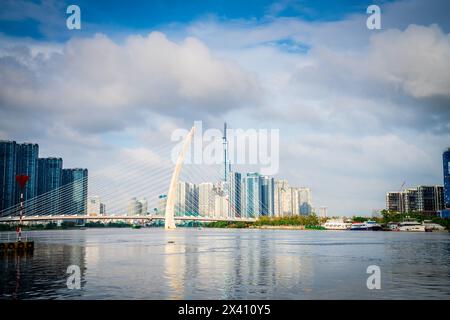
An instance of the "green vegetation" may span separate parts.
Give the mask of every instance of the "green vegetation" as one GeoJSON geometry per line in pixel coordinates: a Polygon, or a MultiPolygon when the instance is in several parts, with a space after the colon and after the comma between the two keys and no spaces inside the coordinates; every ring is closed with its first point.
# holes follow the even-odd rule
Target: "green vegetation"
{"type": "Polygon", "coordinates": [[[260,217],[257,221],[253,222],[229,222],[223,221],[213,222],[205,224],[205,227],[220,228],[248,228],[254,226],[254,227],[269,226],[306,226],[310,229],[319,229],[320,223],[319,218],[314,214],[307,216],[301,216],[279,217],[260,217]]]}
{"type": "Polygon", "coordinates": [[[205,227],[216,228],[247,228],[253,225],[255,223],[249,222],[232,222],[222,221],[218,221],[216,222],[212,222],[204,224],[205,227]]]}
{"type": "Polygon", "coordinates": [[[255,222],[255,226],[319,226],[320,222],[318,218],[315,214],[312,214],[307,216],[299,216],[279,217],[275,217],[271,218],[267,217],[261,217],[255,222]]]}

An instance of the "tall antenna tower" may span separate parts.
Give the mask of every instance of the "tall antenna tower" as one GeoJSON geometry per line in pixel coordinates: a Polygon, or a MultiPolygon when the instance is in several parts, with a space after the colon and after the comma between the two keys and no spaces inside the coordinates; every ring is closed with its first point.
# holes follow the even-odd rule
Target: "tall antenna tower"
{"type": "Polygon", "coordinates": [[[224,176],[223,178],[224,182],[227,182],[227,166],[228,168],[227,161],[227,153],[228,149],[227,136],[227,125],[225,121],[224,125],[223,138],[223,142],[224,160],[224,176]]]}

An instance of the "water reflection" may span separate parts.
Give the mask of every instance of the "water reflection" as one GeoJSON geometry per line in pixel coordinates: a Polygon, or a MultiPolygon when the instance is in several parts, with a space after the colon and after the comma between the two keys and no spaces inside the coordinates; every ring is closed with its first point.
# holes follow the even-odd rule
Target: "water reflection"
{"type": "Polygon", "coordinates": [[[448,234],[351,233],[281,231],[267,230],[214,230],[178,229],[169,233],[159,229],[144,229],[136,230],[107,229],[103,230],[35,232],[36,249],[33,255],[17,256],[5,255],[0,257],[1,282],[0,287],[0,297],[4,299],[34,299],[38,298],[55,299],[263,299],[325,299],[450,298],[450,238],[448,234]],[[372,264],[380,265],[382,272],[382,290],[368,290],[366,286],[366,267],[372,264]],[[66,285],[67,277],[66,270],[69,265],[79,265],[81,273],[81,290],[69,290],[66,285]]]}

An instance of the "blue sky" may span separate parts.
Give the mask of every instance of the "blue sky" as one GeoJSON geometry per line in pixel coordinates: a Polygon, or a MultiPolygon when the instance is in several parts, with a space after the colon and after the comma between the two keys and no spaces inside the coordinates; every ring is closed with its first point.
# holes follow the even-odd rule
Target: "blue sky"
{"type": "Polygon", "coordinates": [[[15,1],[7,1],[0,9],[3,18],[0,22],[0,29],[4,34],[12,36],[30,37],[43,40],[66,40],[72,36],[71,32],[62,29],[58,32],[50,32],[44,26],[48,25],[52,27],[55,20],[61,22],[65,17],[65,8],[71,4],[77,4],[82,10],[82,21],[90,26],[90,28],[83,28],[83,34],[89,34],[97,32],[113,33],[120,30],[138,31],[155,29],[170,24],[187,24],[191,22],[211,15],[221,20],[254,20],[262,22],[278,17],[294,17],[309,21],[330,21],[342,19],[351,14],[363,12],[369,4],[381,4],[389,1],[367,1],[349,0],[333,1],[329,0],[317,1],[284,1],[250,0],[243,1],[229,0],[200,0],[184,1],[180,0],[166,1],[162,0],[154,1],[127,1],[125,5],[123,1],[116,1],[98,0],[60,1],[48,4],[53,10],[44,10],[38,14],[40,4],[41,5],[47,1],[36,0],[26,2],[36,7],[29,9],[36,11],[36,16],[20,13],[20,5],[15,1]]]}
{"type": "Polygon", "coordinates": [[[48,0],[32,1],[2,1],[0,10],[0,138],[39,142],[42,156],[62,156],[67,166],[88,167],[93,174],[103,168],[110,174],[103,178],[116,187],[113,191],[97,190],[107,199],[125,202],[132,196],[150,196],[148,189],[122,190],[117,171],[140,177],[143,171],[130,172],[130,166],[113,169],[114,165],[135,161],[150,168],[157,158],[154,152],[177,128],[189,128],[195,120],[202,120],[205,128],[221,128],[225,120],[231,128],[272,128],[280,130],[280,170],[276,177],[286,179],[294,186],[309,186],[313,190],[313,206],[328,206],[330,215],[370,214],[373,209],[383,209],[386,191],[397,190],[400,185],[442,184],[441,154],[450,145],[450,36],[450,1],[440,0],[355,1],[72,1],[81,7],[82,30],[67,30],[65,10],[69,2],[48,0]],[[381,6],[382,30],[366,29],[366,7],[374,3],[381,6]],[[152,160],[150,164],[142,164],[143,158],[152,160]],[[116,197],[119,190],[124,199],[116,197]]]}

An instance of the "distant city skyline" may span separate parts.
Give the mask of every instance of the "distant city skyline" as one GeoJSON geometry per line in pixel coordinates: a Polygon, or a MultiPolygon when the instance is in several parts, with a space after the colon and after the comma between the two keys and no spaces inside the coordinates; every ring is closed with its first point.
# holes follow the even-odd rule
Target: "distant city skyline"
{"type": "Polygon", "coordinates": [[[18,143],[13,140],[0,140],[0,214],[5,215],[14,215],[18,212],[17,207],[20,201],[20,190],[16,181],[16,175],[25,175],[29,177],[23,192],[26,205],[24,214],[40,215],[60,214],[85,215],[87,211],[88,179],[88,170],[80,168],[63,168],[63,158],[57,157],[49,157],[45,158],[39,157],[39,145],[35,143],[18,143]]]}

